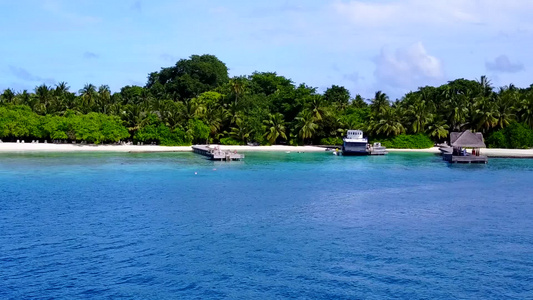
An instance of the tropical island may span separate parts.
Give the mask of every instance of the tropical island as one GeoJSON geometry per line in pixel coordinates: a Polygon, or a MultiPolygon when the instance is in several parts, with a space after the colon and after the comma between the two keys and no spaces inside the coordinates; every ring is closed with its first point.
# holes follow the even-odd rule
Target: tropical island
{"type": "Polygon", "coordinates": [[[495,89],[484,75],[478,80],[456,79],[438,87],[429,86],[421,87],[394,101],[381,91],[376,92],[372,99],[364,99],[359,95],[352,96],[346,87],[333,85],[322,93],[303,83],[297,85],[287,78],[272,72],[256,72],[247,76],[229,77],[227,66],[214,55],[193,55],[187,59],[181,59],[174,65],[149,74],[146,86],[126,86],[114,94],[107,85],[97,87],[90,83],[74,93],[65,81],[54,86],[40,85],[32,92],[7,89],[0,94],[0,139],[4,142],[40,142],[110,144],[126,141],[135,144],[171,146],[184,146],[201,143],[215,143],[223,145],[245,145],[251,143],[258,145],[340,145],[347,129],[363,129],[372,142],[378,141],[388,148],[424,149],[447,140],[450,132],[468,130],[484,133],[488,148],[509,148],[520,149],[533,147],[533,84],[527,88],[517,88],[513,84],[495,89]]]}

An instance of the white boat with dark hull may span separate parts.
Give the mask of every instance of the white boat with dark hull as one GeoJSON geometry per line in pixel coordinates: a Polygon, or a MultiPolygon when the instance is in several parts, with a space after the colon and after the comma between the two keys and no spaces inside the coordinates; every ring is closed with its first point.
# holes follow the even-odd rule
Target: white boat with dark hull
{"type": "Polygon", "coordinates": [[[348,130],[347,135],[343,140],[342,155],[350,156],[351,155],[384,155],[388,153],[384,147],[379,143],[375,143],[372,145],[368,145],[368,139],[363,136],[363,131],[359,130],[348,130]]]}
{"type": "Polygon", "coordinates": [[[347,135],[343,140],[342,155],[369,155],[368,146],[368,140],[363,135],[363,131],[359,130],[348,130],[347,135]]]}

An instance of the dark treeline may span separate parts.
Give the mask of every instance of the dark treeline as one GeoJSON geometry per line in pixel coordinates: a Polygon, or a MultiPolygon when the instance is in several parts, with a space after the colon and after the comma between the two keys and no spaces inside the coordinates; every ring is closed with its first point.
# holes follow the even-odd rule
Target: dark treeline
{"type": "Polygon", "coordinates": [[[187,145],[194,143],[244,144],[251,142],[262,144],[339,144],[347,129],[363,129],[372,140],[390,141],[399,140],[404,142],[409,140],[437,142],[446,140],[450,132],[468,129],[483,132],[492,147],[533,147],[533,84],[528,88],[518,88],[512,85],[495,89],[484,75],[478,80],[458,79],[438,87],[425,86],[407,94],[399,100],[391,101],[385,93],[378,91],[372,99],[366,100],[358,95],[352,97],[345,87],[333,85],[323,93],[304,84],[296,85],[289,79],[274,73],[256,72],[251,75],[230,78],[225,64],[212,55],[194,55],[187,59],[182,59],[175,65],[150,74],[145,87],[127,86],[116,93],[111,93],[109,87],[87,84],[77,92],[72,92],[64,81],[54,86],[40,85],[32,93],[27,91],[17,92],[7,88],[0,96],[0,137],[5,140],[26,139],[80,141],[95,143],[116,142],[121,140],[168,145],[187,145]]]}

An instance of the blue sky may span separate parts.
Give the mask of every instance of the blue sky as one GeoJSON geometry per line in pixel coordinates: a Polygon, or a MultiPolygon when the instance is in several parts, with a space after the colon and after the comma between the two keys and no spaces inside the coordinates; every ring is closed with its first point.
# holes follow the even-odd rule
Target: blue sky
{"type": "Polygon", "coordinates": [[[81,89],[85,83],[108,84],[114,92],[126,85],[144,85],[148,73],[173,65],[178,60],[194,54],[213,54],[227,64],[231,76],[248,75],[255,71],[274,71],[294,81],[316,87],[321,91],[334,84],[345,86],[354,94],[370,99],[376,90],[381,90],[395,98],[422,85],[438,85],[457,78],[476,79],[486,74],[496,87],[513,83],[522,88],[533,83],[533,56],[529,53],[533,47],[533,0],[372,0],[280,0],[258,1],[197,0],[193,1],[165,0],[102,1],[98,0],[0,0],[0,90],[10,87],[17,91],[30,90],[42,83],[52,85],[65,80],[74,92],[81,89]]]}

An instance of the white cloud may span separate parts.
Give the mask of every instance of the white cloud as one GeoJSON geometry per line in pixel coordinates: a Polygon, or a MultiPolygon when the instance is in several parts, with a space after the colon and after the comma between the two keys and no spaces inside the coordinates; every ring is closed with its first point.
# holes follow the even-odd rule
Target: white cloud
{"type": "Polygon", "coordinates": [[[509,58],[505,55],[500,55],[493,60],[495,61],[486,62],[485,66],[486,66],[487,70],[492,71],[506,73],[515,73],[524,70],[524,66],[521,62],[512,63],[509,58]]]}
{"type": "MultiPolygon", "coordinates": [[[[382,0],[336,0],[330,2],[328,14],[337,18],[330,22],[336,26],[324,40],[338,40],[328,43],[337,46],[332,50],[342,54],[342,58],[350,57],[354,62],[352,68],[364,77],[374,72],[375,81],[372,88],[399,95],[423,85],[438,85],[457,78],[477,78],[489,70],[507,74],[506,80],[518,84],[529,85],[531,71],[521,67],[530,65],[532,60],[524,50],[533,47],[533,1],[528,0],[382,0]],[[364,60],[376,55],[383,46],[388,47],[374,58],[375,69],[364,64],[364,60]],[[503,53],[507,54],[512,60],[491,60],[503,53]],[[422,46],[403,48],[418,41],[424,41],[422,46]],[[447,67],[444,75],[443,64],[447,67]],[[429,55],[424,48],[430,49],[429,55]],[[416,62],[427,61],[423,64],[416,62]],[[491,59],[488,63],[485,58],[491,59]]],[[[367,82],[359,82],[360,87],[367,82]]]]}
{"type": "Polygon", "coordinates": [[[357,24],[373,26],[382,26],[392,19],[396,17],[397,13],[401,10],[401,6],[396,4],[378,3],[371,3],[359,1],[352,1],[350,2],[339,2],[334,4],[334,8],[341,14],[349,18],[353,23],[357,24]]]}
{"type": "Polygon", "coordinates": [[[444,72],[440,60],[432,55],[428,54],[422,43],[419,42],[406,48],[397,49],[394,53],[390,53],[383,49],[378,57],[375,59],[376,69],[374,74],[377,80],[379,85],[387,85],[396,88],[415,88],[422,84],[427,84],[441,81],[444,77],[444,72]]]}
{"type": "Polygon", "coordinates": [[[505,1],[495,0],[476,1],[472,0],[432,0],[376,1],[351,0],[353,1],[335,1],[333,7],[337,13],[359,27],[376,29],[381,28],[405,28],[405,26],[415,26],[422,25],[432,27],[436,26],[440,27],[453,28],[461,27],[465,24],[476,25],[484,25],[503,30],[516,27],[523,20],[528,30],[533,29],[529,20],[533,7],[533,1],[527,0],[509,0],[505,1]]]}

